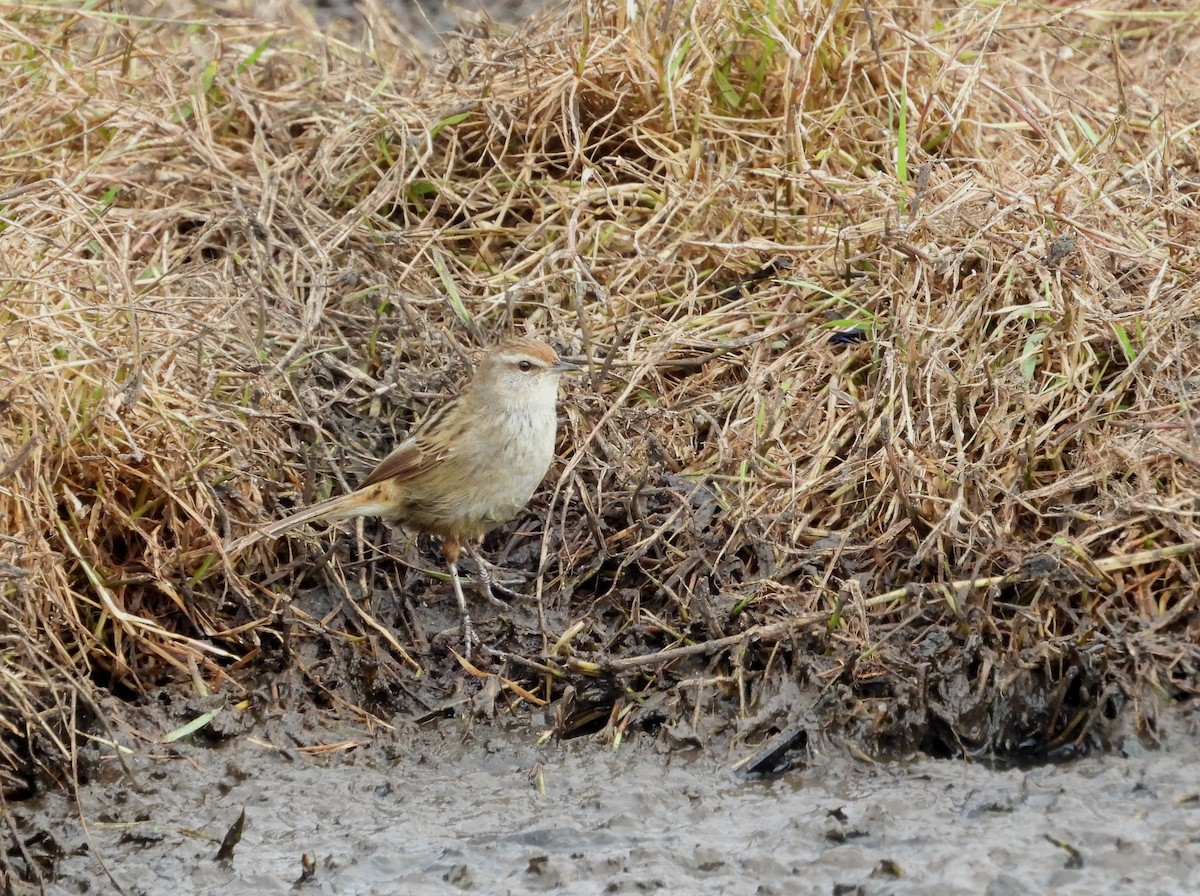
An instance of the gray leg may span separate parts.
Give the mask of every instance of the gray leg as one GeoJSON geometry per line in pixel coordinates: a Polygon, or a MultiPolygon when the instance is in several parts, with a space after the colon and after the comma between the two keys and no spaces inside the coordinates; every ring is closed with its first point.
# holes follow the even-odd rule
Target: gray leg
{"type": "Polygon", "coordinates": [[[511,606],[506,602],[496,597],[493,592],[493,587],[512,598],[520,598],[524,596],[521,592],[513,590],[497,580],[494,568],[471,546],[463,546],[476,567],[483,593],[489,602],[496,606],[511,611],[511,606]]]}
{"type": "Polygon", "coordinates": [[[450,562],[448,566],[452,577],[453,587],[459,608],[465,645],[465,657],[470,659],[476,639],[474,631],[469,615],[456,563],[450,562]]]}

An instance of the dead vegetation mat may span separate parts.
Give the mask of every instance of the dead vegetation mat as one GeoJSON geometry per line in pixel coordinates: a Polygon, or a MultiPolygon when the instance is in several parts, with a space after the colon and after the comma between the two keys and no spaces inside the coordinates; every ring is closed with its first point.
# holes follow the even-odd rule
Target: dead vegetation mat
{"type": "Polygon", "coordinates": [[[574,3],[515,30],[480,22],[432,47],[417,46],[392,16],[368,4],[364,24],[318,31],[298,4],[168,3],[0,4],[5,101],[0,124],[0,520],[0,764],[8,797],[31,790],[41,774],[65,782],[80,738],[161,737],[115,729],[106,693],[134,703],[168,684],[231,714],[282,698],[279,681],[295,682],[299,701],[379,726],[444,713],[538,712],[552,732],[620,737],[631,725],[677,741],[753,745],[773,731],[823,732],[864,752],[1043,753],[1103,744],[1111,718],[1133,718],[1148,733],[1165,704],[1197,694],[1200,333],[1198,20],[1189,3],[957,4],[690,2],[574,3]],[[292,509],[350,487],[466,374],[474,350],[510,333],[535,333],[588,360],[588,373],[564,394],[559,460],[528,512],[485,542],[491,560],[524,574],[528,598],[504,613],[479,606],[481,636],[499,653],[460,661],[453,604],[435,551],[375,522],[293,535],[233,560],[219,546],[292,509]]]}

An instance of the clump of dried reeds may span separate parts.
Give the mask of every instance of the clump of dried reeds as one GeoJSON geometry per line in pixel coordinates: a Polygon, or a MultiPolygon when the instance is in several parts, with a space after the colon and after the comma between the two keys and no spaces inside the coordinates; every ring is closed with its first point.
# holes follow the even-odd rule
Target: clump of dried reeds
{"type": "MultiPolygon", "coordinates": [[[[131,694],[183,675],[237,688],[253,657],[280,647],[299,611],[289,603],[313,564],[233,566],[218,546],[258,522],[353,482],[462,372],[471,349],[504,333],[534,331],[588,356],[592,375],[567,401],[561,477],[530,511],[545,527],[540,543],[519,520],[491,547],[538,571],[539,630],[497,627],[493,639],[518,657],[502,668],[515,693],[551,701],[563,676],[608,675],[610,725],[656,692],[731,694],[746,717],[770,713],[764,696],[800,667],[867,736],[886,745],[902,690],[915,687],[924,708],[905,744],[1006,745],[1022,729],[1059,742],[1077,740],[1112,694],[1196,692],[1197,462],[1194,403],[1200,390],[1195,252],[1198,102],[1186,60],[1197,46],[1196,20],[1134,8],[928,7],[712,0],[627,6],[594,0],[507,33],[482,29],[429,51],[413,45],[387,13],[371,6],[362,35],[321,36],[289,2],[266,28],[239,5],[173,3],[84,10],[4,3],[5,136],[0,163],[0,501],[6,692],[1,710],[5,766],[70,749],[66,683],[95,683],[131,694]],[[954,675],[998,701],[1017,684],[1050,695],[1042,709],[1017,709],[990,728],[946,707],[954,675]],[[835,345],[829,335],[854,327],[866,341],[835,345]]],[[[429,672],[447,657],[414,628],[392,628],[352,613],[399,701],[410,661],[429,672]]],[[[364,597],[427,582],[378,555],[354,567],[333,560],[320,574],[364,597]]]]}

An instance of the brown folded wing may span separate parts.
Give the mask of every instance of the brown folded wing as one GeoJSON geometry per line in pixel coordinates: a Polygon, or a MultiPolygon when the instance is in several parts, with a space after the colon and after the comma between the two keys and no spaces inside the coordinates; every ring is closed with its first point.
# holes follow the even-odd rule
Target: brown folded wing
{"type": "Polygon", "coordinates": [[[446,451],[435,452],[426,441],[414,438],[405,441],[390,454],[382,460],[358,487],[359,490],[389,479],[400,481],[407,481],[430,470],[445,458],[446,451]]]}

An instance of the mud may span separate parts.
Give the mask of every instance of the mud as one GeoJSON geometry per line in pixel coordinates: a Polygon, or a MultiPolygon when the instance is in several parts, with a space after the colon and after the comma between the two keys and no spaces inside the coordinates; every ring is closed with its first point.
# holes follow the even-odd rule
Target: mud
{"type": "MultiPolygon", "coordinates": [[[[1127,734],[1110,754],[1024,768],[928,758],[875,763],[858,760],[816,740],[793,769],[782,775],[748,775],[736,768],[753,750],[730,752],[673,747],[667,734],[633,736],[616,749],[591,737],[542,742],[543,728],[512,723],[472,727],[456,719],[423,726],[316,728],[316,720],[291,713],[235,736],[191,735],[172,745],[153,744],[167,729],[119,733],[130,754],[94,745],[95,770],[74,801],[54,793],[8,806],[23,837],[22,848],[51,894],[288,893],[338,894],[473,893],[912,894],[959,892],[998,894],[1083,893],[1191,894],[1200,875],[1200,712],[1175,714],[1158,750],[1127,734]],[[228,859],[217,855],[242,812],[245,825],[228,859]]],[[[10,860],[31,882],[37,875],[10,851],[10,860]]],[[[13,879],[11,893],[37,890],[13,879]]]]}
{"type": "MultiPolygon", "coordinates": [[[[412,37],[426,45],[435,45],[441,35],[492,23],[517,25],[546,7],[545,0],[480,0],[461,2],[438,0],[384,0],[381,6],[394,14],[398,21],[406,25],[412,37]]],[[[361,21],[360,11],[352,0],[312,0],[308,4],[313,10],[317,24],[326,25],[333,21],[356,23],[361,21]]]]}

